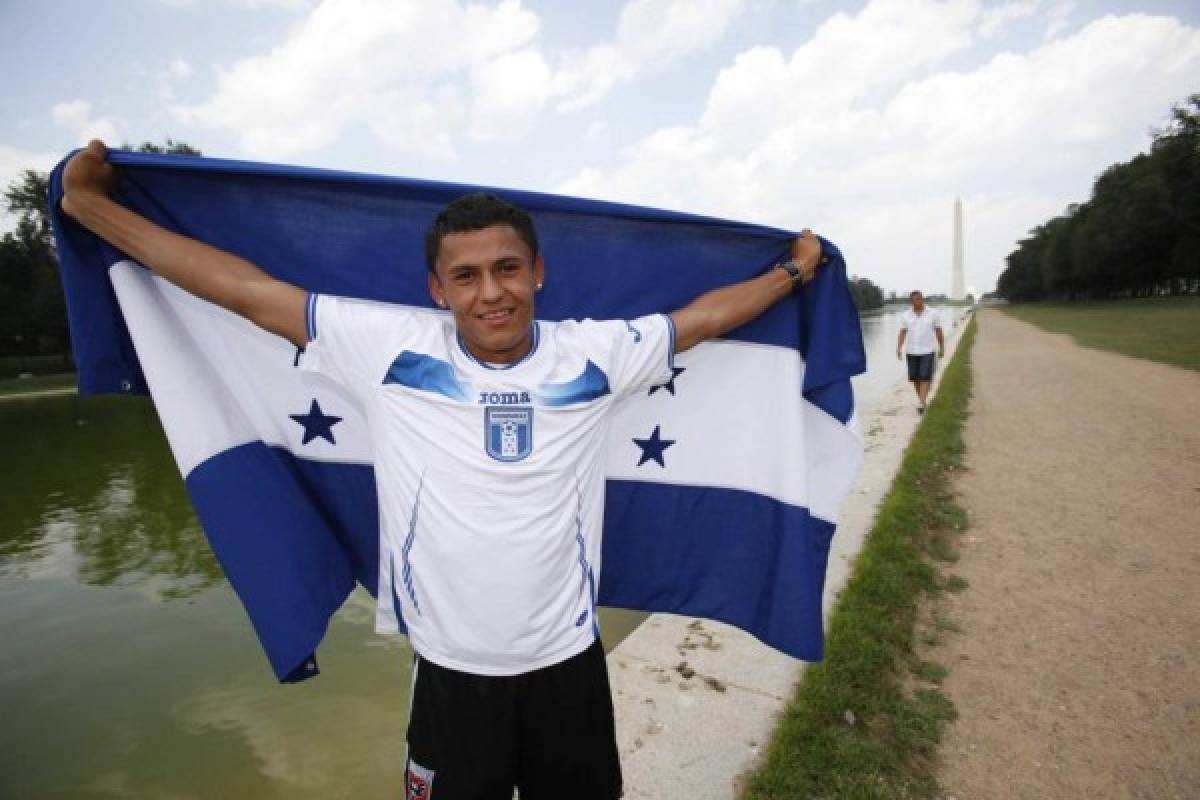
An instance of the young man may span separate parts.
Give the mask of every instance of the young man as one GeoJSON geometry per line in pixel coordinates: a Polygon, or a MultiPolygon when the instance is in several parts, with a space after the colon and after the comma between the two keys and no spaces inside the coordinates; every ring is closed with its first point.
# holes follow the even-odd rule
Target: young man
{"type": "Polygon", "coordinates": [[[934,347],[936,341],[938,359],[944,355],[944,340],[942,327],[937,312],[925,306],[922,293],[917,289],[910,293],[911,308],[902,314],[896,352],[899,359],[903,350],[907,355],[908,377],[912,383],[918,398],[918,414],[924,413],[935,366],[934,347]]]}
{"type": "Polygon", "coordinates": [[[403,615],[417,657],[408,739],[407,796],[510,800],[515,786],[523,798],[616,798],[622,794],[611,699],[595,613],[604,497],[604,433],[615,401],[671,378],[671,356],[751,320],[811,278],[822,255],[819,240],[807,231],[792,243],[792,260],[756,278],[707,293],[681,310],[629,320],[547,323],[535,319],[535,297],[547,275],[529,215],[489,195],[468,195],[442,210],[427,233],[428,286],[433,301],[448,314],[311,293],[273,278],[238,256],[164,230],[108,198],[119,180],[101,143],[93,142],[70,161],[64,173],[63,210],[111,244],[185,290],[233,311],[304,349],[303,368],[336,380],[361,401],[370,427],[380,510],[379,607],[403,615]]]}

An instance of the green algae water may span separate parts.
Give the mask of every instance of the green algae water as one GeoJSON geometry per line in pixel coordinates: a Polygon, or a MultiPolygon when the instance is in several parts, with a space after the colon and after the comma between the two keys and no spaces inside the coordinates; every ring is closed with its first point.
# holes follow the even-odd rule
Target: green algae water
{"type": "MultiPolygon", "coordinates": [[[[249,623],[197,523],[155,413],[147,397],[58,397],[0,400],[0,782],[0,798],[286,798],[395,797],[401,794],[412,654],[406,638],[375,635],[371,597],[358,589],[335,617],[318,653],[323,674],[298,686],[277,684],[249,623]]],[[[601,625],[606,645],[613,646],[645,617],[635,612],[602,610],[601,625]]]]}

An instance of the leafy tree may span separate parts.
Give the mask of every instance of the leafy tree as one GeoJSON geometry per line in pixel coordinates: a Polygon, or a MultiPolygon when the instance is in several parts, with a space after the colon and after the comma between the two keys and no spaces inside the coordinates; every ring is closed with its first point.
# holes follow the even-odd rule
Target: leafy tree
{"type": "Polygon", "coordinates": [[[4,193],[8,211],[17,216],[16,229],[0,238],[0,287],[6,300],[0,312],[0,353],[23,356],[44,353],[66,353],[68,340],[64,301],[59,281],[47,200],[48,175],[25,169],[4,193]]]}
{"type": "Polygon", "coordinates": [[[1114,297],[1182,292],[1200,293],[1200,93],[1173,107],[1168,124],[1155,132],[1150,151],[1108,168],[1095,181],[1089,201],[1069,207],[1066,213],[1034,229],[1006,259],[1007,265],[996,286],[1002,295],[1013,301],[1052,298],[1114,297]]]}
{"type": "Polygon", "coordinates": [[[1157,132],[1151,152],[1160,168],[1169,199],[1170,213],[1178,235],[1170,257],[1173,274],[1185,291],[1190,287],[1194,291],[1200,283],[1200,93],[1189,96],[1187,102],[1173,107],[1171,122],[1164,130],[1157,132]]]}
{"type": "Polygon", "coordinates": [[[201,156],[203,152],[183,142],[177,142],[172,139],[168,138],[165,144],[161,145],[151,142],[144,142],[135,148],[127,143],[122,145],[122,149],[136,150],[137,152],[156,154],[201,156]]]}
{"type": "Polygon", "coordinates": [[[45,242],[48,247],[52,247],[53,239],[50,224],[48,201],[48,175],[31,169],[26,169],[9,186],[4,193],[8,212],[18,215],[20,221],[33,225],[36,229],[36,234],[39,239],[45,242]]]}
{"type": "Polygon", "coordinates": [[[1043,283],[1041,271],[1042,256],[1048,240],[1045,226],[1039,226],[1030,232],[1029,237],[1019,241],[1017,249],[1006,258],[1007,268],[998,279],[997,290],[1001,296],[1016,302],[1039,299],[1043,296],[1043,283]]]}
{"type": "Polygon", "coordinates": [[[1073,299],[1076,287],[1073,278],[1073,268],[1071,256],[1071,247],[1073,235],[1073,223],[1080,206],[1074,205],[1068,208],[1065,215],[1050,220],[1045,227],[1046,245],[1042,252],[1041,265],[1043,295],[1058,298],[1073,299]]]}
{"type": "MultiPolygon", "coordinates": [[[[6,299],[0,307],[0,355],[66,355],[69,351],[69,334],[48,205],[48,174],[26,169],[3,192],[7,210],[18,217],[15,230],[0,237],[0,295],[6,299]]],[[[184,143],[168,139],[164,146],[146,142],[135,148],[140,152],[170,154],[201,155],[200,151],[184,143]]]]}
{"type": "Polygon", "coordinates": [[[883,290],[867,278],[859,278],[851,276],[849,286],[855,306],[859,311],[875,309],[883,306],[884,302],[883,290]]]}
{"type": "Polygon", "coordinates": [[[0,238],[0,289],[6,299],[0,314],[0,352],[10,355],[66,354],[68,338],[64,299],[59,280],[55,253],[41,230],[35,214],[20,216],[15,231],[0,238]]]}
{"type": "Polygon", "coordinates": [[[1112,166],[1097,179],[1093,193],[1091,221],[1086,238],[1080,241],[1080,258],[1089,262],[1089,277],[1096,293],[1105,296],[1120,294],[1150,294],[1164,281],[1169,271],[1171,255],[1178,234],[1173,223],[1167,188],[1161,172],[1153,158],[1141,154],[1129,162],[1112,166]]]}

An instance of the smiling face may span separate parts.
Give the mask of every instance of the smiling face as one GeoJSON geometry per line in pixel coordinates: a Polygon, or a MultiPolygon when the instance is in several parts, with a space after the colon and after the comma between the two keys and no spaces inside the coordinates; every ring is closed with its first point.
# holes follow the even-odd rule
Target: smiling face
{"type": "Polygon", "coordinates": [[[429,276],[429,290],[435,302],[451,311],[464,344],[474,357],[485,362],[506,364],[518,361],[531,351],[534,296],[544,277],[544,264],[509,224],[497,224],[478,230],[447,234],[441,239],[433,272],[429,276]]]}

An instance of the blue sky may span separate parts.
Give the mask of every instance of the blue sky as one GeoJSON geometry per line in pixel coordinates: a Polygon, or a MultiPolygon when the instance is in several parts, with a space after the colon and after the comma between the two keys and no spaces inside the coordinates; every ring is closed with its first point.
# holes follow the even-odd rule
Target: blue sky
{"type": "Polygon", "coordinates": [[[578,194],[822,232],[842,246],[852,271],[893,290],[948,291],[954,196],[964,199],[968,285],[989,290],[1017,239],[1071,202],[1084,200],[1097,173],[1147,147],[1151,127],[1163,124],[1170,106],[1200,89],[1200,4],[1190,0],[1088,2],[1063,0],[861,0],[630,0],[626,2],[458,2],[451,0],[119,0],[88,3],[48,1],[0,4],[0,59],[8,82],[0,131],[0,179],[5,185],[24,167],[44,169],[93,135],[114,143],[176,138],[213,155],[578,194]]]}

